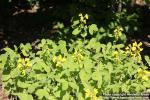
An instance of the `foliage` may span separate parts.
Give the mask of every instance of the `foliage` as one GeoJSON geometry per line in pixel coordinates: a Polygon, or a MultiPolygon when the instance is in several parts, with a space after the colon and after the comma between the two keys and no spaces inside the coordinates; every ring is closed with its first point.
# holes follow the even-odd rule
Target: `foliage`
{"type": "MultiPolygon", "coordinates": [[[[139,29],[138,27],[137,18],[139,17],[137,13],[129,13],[128,9],[124,7],[129,3],[129,0],[126,0],[122,2],[118,2],[118,0],[101,0],[103,1],[95,0],[91,1],[91,0],[74,0],[71,2],[76,2],[80,4],[84,4],[90,8],[91,7],[97,11],[101,12],[102,15],[107,15],[105,21],[103,16],[99,19],[93,15],[92,11],[84,11],[74,12],[71,21],[71,25],[65,26],[64,23],[58,22],[55,26],[54,24],[54,29],[58,30],[59,35],[54,40],[46,39],[42,39],[38,45],[36,50],[32,47],[30,43],[22,44],[18,47],[14,45],[14,50],[8,47],[2,50],[4,53],[0,55],[0,67],[3,72],[2,78],[3,84],[5,88],[11,96],[17,96],[21,100],[34,100],[83,100],[87,99],[94,100],[102,100],[103,98],[101,94],[106,93],[140,93],[144,91],[148,88],[150,88],[149,83],[150,85],[150,73],[148,69],[150,65],[150,60],[149,56],[145,56],[142,60],[141,51],[143,50],[142,46],[142,42],[138,42],[134,41],[132,44],[125,45],[127,38],[126,34],[132,34],[130,33],[135,32],[139,29]],[[115,8],[114,5],[118,5],[122,4],[121,10],[115,8]],[[103,5],[100,10],[98,4],[103,5]],[[142,63],[144,59],[146,63],[142,63]]],[[[28,0],[32,3],[34,2],[38,2],[38,0],[28,0]]]]}
{"type": "MultiPolygon", "coordinates": [[[[21,45],[19,49],[13,50],[9,48],[5,48],[6,53],[0,56],[1,64],[3,71],[3,82],[5,87],[11,95],[17,95],[21,100],[25,100],[27,98],[31,100],[36,99],[62,99],[62,100],[91,98],[91,100],[103,99],[100,95],[102,93],[139,93],[143,91],[147,88],[149,88],[150,81],[148,80],[150,77],[149,71],[147,71],[147,67],[141,61],[137,63],[136,58],[128,56],[124,50],[125,46],[122,44],[113,44],[110,42],[107,44],[101,44],[97,38],[92,38],[89,42],[87,41],[83,42],[79,40],[73,43],[69,43],[67,48],[67,44],[64,40],[60,40],[58,44],[48,39],[42,39],[38,46],[38,52],[32,52],[31,50],[27,57],[23,52],[18,53],[18,51],[21,47],[21,45]]],[[[24,45],[27,51],[28,45],[24,45]]],[[[148,56],[146,56],[146,60],[149,60],[148,56]]]]}

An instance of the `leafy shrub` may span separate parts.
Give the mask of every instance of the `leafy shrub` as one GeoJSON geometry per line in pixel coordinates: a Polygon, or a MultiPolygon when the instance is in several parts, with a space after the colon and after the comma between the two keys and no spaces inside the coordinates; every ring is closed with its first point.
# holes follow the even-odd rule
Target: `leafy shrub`
{"type": "MultiPolygon", "coordinates": [[[[79,40],[73,43],[67,45],[67,43],[63,40],[61,40],[57,43],[47,39],[42,39],[38,46],[38,51],[34,52],[30,51],[30,45],[21,45],[20,47],[21,51],[19,54],[18,51],[20,49],[13,50],[9,48],[5,48],[6,53],[0,56],[1,62],[1,67],[3,70],[3,82],[5,87],[11,95],[18,96],[21,100],[30,99],[59,99],[68,100],[91,98],[92,100],[96,100],[102,98],[99,94],[106,93],[139,93],[149,88],[150,81],[148,79],[150,75],[150,72],[145,69],[147,68],[141,61],[137,62],[136,58],[133,57],[126,54],[126,50],[124,50],[125,46],[122,44],[117,44],[113,45],[112,43],[105,44],[101,44],[96,38],[92,38],[89,42],[85,43],[79,40]],[[21,49],[23,47],[25,49],[21,49]]],[[[148,55],[145,60],[149,61],[148,55]]]]}

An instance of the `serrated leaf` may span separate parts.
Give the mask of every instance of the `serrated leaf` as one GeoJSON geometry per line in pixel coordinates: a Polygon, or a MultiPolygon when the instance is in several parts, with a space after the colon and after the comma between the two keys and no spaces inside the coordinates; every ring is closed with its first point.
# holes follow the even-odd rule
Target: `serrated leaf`
{"type": "Polygon", "coordinates": [[[74,35],[78,35],[81,31],[81,29],[77,28],[73,30],[72,34],[74,35]]]}
{"type": "Polygon", "coordinates": [[[93,24],[89,26],[89,32],[92,36],[93,34],[93,33],[98,31],[98,28],[96,24],[93,24]]]}

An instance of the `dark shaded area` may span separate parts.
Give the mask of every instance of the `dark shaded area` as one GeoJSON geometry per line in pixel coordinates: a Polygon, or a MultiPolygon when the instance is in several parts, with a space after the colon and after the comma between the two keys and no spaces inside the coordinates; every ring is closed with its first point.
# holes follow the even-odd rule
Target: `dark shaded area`
{"type": "MultiPolygon", "coordinates": [[[[8,3],[7,0],[1,0],[0,3],[0,13],[1,11],[0,20],[0,48],[2,48],[5,46],[7,46],[12,47],[14,44],[19,45],[20,43],[24,43],[28,42],[32,43],[33,42],[37,39],[44,38],[48,38],[53,36],[51,30],[54,22],[62,22],[67,23],[68,20],[70,20],[70,16],[66,11],[67,7],[68,7],[66,2],[62,2],[58,0],[48,0],[44,2],[41,1],[39,7],[40,7],[36,12],[36,9],[35,8],[30,6],[26,0],[20,0],[22,1],[17,0],[13,0],[15,1],[13,2],[8,3]],[[67,16],[63,16],[61,13],[63,12],[65,14],[67,14],[67,16]],[[59,14],[64,17],[58,17],[59,14]],[[61,12],[61,8],[65,8],[62,10],[61,12]]],[[[72,3],[67,1],[69,1],[70,0],[65,0],[69,3],[72,3]]]]}
{"type": "MultiPolygon", "coordinates": [[[[72,17],[73,16],[81,12],[85,12],[90,14],[91,15],[92,15],[89,22],[95,23],[100,26],[104,26],[110,23],[115,12],[117,12],[118,7],[117,6],[113,0],[112,1],[108,0],[88,0],[85,2],[81,0],[80,1],[76,0],[39,0],[39,5],[35,6],[31,6],[27,0],[12,0],[12,2],[8,2],[8,0],[0,0],[0,48],[2,48],[6,46],[13,47],[14,44],[18,46],[19,46],[20,43],[28,43],[26,42],[34,43],[38,39],[45,38],[49,38],[53,39],[54,37],[57,38],[57,32],[53,29],[53,25],[57,22],[63,22],[66,26],[70,26],[70,21],[72,17]]],[[[148,6],[145,5],[143,6],[137,6],[130,8],[131,7],[128,8],[131,14],[137,11],[140,17],[139,16],[138,22],[140,25],[140,31],[133,33],[132,32],[128,34],[129,41],[135,41],[133,40],[142,41],[145,43],[144,48],[145,48],[143,54],[147,54],[150,55],[150,32],[150,9],[149,11],[148,6]]],[[[126,19],[121,22],[125,23],[126,19]]]]}

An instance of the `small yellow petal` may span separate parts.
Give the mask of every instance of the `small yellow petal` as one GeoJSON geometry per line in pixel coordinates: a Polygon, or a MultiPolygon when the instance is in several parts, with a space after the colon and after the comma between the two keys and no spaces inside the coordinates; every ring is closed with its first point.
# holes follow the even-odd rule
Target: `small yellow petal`
{"type": "Polygon", "coordinates": [[[136,47],[133,47],[131,48],[133,52],[134,51],[136,50],[136,47]]]}
{"type": "Polygon", "coordinates": [[[89,18],[87,13],[85,16],[86,20],[87,19],[89,18]]]}
{"type": "Polygon", "coordinates": [[[147,76],[143,76],[142,79],[146,81],[148,80],[148,77],[147,76]]]}
{"type": "Polygon", "coordinates": [[[27,63],[30,59],[29,58],[25,58],[25,60],[27,63]]]}
{"type": "Polygon", "coordinates": [[[142,46],[142,42],[141,41],[138,45],[138,46],[142,46]]]}
{"type": "Polygon", "coordinates": [[[137,42],[134,42],[133,45],[135,48],[137,46],[137,42]]]}

